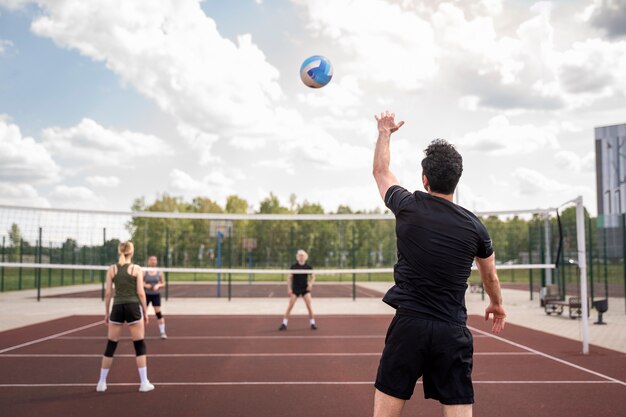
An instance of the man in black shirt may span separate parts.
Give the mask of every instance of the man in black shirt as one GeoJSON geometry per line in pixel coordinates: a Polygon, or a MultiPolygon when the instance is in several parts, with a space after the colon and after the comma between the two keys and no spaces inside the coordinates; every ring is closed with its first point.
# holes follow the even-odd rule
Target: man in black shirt
{"type": "Polygon", "coordinates": [[[453,146],[441,139],[433,141],[425,151],[425,157],[422,161],[422,181],[427,193],[418,191],[411,193],[399,185],[396,176],[389,170],[390,156],[389,146],[391,134],[399,129],[405,122],[395,122],[395,114],[387,112],[375,117],[378,123],[378,138],[374,156],[373,173],[381,196],[396,218],[398,259],[394,269],[394,285],[384,296],[383,301],[396,309],[396,314],[389,327],[375,385],[374,417],[399,416],[406,402],[412,395],[418,378],[423,377],[424,398],[433,398],[443,403],[443,416],[471,416],[474,399],[471,377],[473,348],[473,338],[466,326],[467,313],[464,298],[472,264],[476,262],[484,287],[490,298],[490,303],[485,311],[485,320],[493,313],[494,320],[492,330],[496,334],[504,328],[506,316],[495,266],[495,257],[489,234],[478,218],[470,212],[454,203],[452,197],[462,172],[462,158],[453,146]]]}

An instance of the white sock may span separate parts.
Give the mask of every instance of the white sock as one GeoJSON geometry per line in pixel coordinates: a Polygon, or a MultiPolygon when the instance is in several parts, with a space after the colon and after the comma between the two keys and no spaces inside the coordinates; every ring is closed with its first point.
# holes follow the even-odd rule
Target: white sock
{"type": "Polygon", "coordinates": [[[310,319],[310,324],[313,325],[316,323],[314,318],[310,319]]]}
{"type": "Polygon", "coordinates": [[[107,377],[109,372],[109,369],[103,368],[101,368],[100,373],[100,377],[99,382],[106,382],[107,377]]]}
{"type": "Polygon", "coordinates": [[[282,325],[283,323],[286,327],[288,324],[288,319],[284,318],[282,322],[282,325]]]}
{"type": "Polygon", "coordinates": [[[138,370],[141,381],[142,384],[147,383],[149,382],[147,376],[147,367],[141,367],[143,368],[138,368],[138,370]]]}
{"type": "Polygon", "coordinates": [[[163,324],[159,324],[159,329],[160,333],[165,333],[165,325],[163,324]]]}

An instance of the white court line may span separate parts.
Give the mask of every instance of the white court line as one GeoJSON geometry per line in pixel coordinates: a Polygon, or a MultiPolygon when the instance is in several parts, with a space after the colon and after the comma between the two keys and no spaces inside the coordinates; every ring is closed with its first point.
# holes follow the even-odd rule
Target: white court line
{"type": "MultiPolygon", "coordinates": [[[[268,386],[281,385],[375,385],[373,380],[371,381],[227,381],[205,382],[164,382],[152,381],[157,387],[164,386],[260,386],[264,385],[268,386]]],[[[620,382],[591,380],[581,381],[557,380],[543,381],[522,381],[517,380],[509,381],[486,380],[484,381],[473,381],[474,384],[557,384],[616,384],[620,382]]],[[[32,388],[55,387],[95,387],[96,383],[41,383],[39,384],[0,384],[0,388],[32,388]]],[[[140,384],[136,383],[107,383],[108,386],[137,386],[140,384]]],[[[417,384],[422,384],[422,381],[418,381],[417,384]]]]}
{"type": "Polygon", "coordinates": [[[552,360],[557,362],[594,375],[622,385],[626,386],[626,382],[617,379],[606,375],[581,366],[575,364],[551,355],[545,353],[521,344],[517,343],[470,326],[467,327],[473,331],[488,336],[511,345],[525,350],[552,360]]]}
{"type": "Polygon", "coordinates": [[[97,325],[103,325],[103,321],[102,320],[83,326],[77,328],[62,332],[42,338],[34,340],[18,345],[17,345],[0,350],[0,354],[13,350],[17,349],[38,343],[48,340],[52,339],[89,328],[93,327],[97,325]]]}
{"type": "MultiPolygon", "coordinates": [[[[383,333],[378,335],[338,335],[316,336],[234,336],[168,336],[168,340],[239,340],[272,339],[342,339],[384,339],[385,335],[383,333]]],[[[104,340],[104,336],[68,336],[66,337],[60,337],[57,339],[82,340],[100,339],[104,340]]],[[[152,337],[147,337],[144,339],[160,339],[160,337],[154,336],[152,337]]],[[[120,340],[129,339],[131,338],[126,337],[120,340]]]]}
{"type": "MultiPolygon", "coordinates": [[[[328,352],[296,353],[291,352],[287,353],[216,353],[184,354],[172,353],[174,354],[149,354],[148,357],[162,357],[166,358],[171,357],[175,358],[180,357],[187,357],[191,358],[202,357],[343,357],[366,356],[380,357],[382,352],[357,352],[353,353],[339,352],[328,352]]],[[[0,358],[82,358],[101,357],[101,354],[39,354],[33,353],[31,354],[1,354],[0,358]]],[[[473,355],[476,356],[516,356],[523,355],[527,356],[536,354],[529,352],[480,352],[473,355]]],[[[119,354],[114,357],[130,357],[134,358],[135,354],[119,354]]]]}

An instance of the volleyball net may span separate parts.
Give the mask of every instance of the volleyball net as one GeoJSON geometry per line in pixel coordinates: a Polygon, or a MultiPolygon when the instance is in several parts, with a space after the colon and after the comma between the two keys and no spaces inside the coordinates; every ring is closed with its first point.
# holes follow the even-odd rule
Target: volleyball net
{"type": "MultiPolygon", "coordinates": [[[[171,284],[188,283],[209,283],[217,288],[211,294],[219,297],[232,295],[230,285],[269,283],[279,283],[286,280],[298,249],[308,252],[310,264],[314,267],[317,281],[352,284],[352,298],[357,296],[356,285],[360,283],[393,280],[393,266],[397,259],[394,216],[388,213],[259,213],[251,214],[183,212],[125,212],[0,206],[0,290],[43,289],[58,286],[103,283],[106,268],[117,261],[117,246],[121,241],[132,240],[135,246],[134,263],[145,266],[149,256],[157,256],[159,268],[167,279],[166,296],[170,295],[171,284]]],[[[557,283],[566,291],[570,282],[576,282],[571,260],[577,260],[576,235],[576,216],[564,210],[559,228],[556,208],[490,212],[477,212],[493,239],[501,280],[504,284],[529,290],[532,298],[534,292],[547,285],[557,283]],[[563,254],[557,264],[557,252],[563,254]]],[[[475,287],[480,281],[475,270],[469,280],[475,287]]]]}

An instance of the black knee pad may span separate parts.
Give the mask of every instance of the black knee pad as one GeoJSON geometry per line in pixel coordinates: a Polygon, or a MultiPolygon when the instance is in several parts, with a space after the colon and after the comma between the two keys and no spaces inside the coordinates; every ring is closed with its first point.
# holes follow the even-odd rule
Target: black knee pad
{"type": "Polygon", "coordinates": [[[144,341],[143,339],[141,340],[133,341],[134,347],[136,354],[136,356],[139,356],[146,355],[146,346],[144,341]]]}
{"type": "Polygon", "coordinates": [[[160,312],[156,312],[156,315],[157,319],[162,319],[163,317],[162,313],[159,311],[160,312]]]}
{"type": "Polygon", "coordinates": [[[117,341],[113,341],[109,339],[107,343],[107,345],[104,354],[105,357],[113,357],[118,344],[118,342],[117,341]]]}

